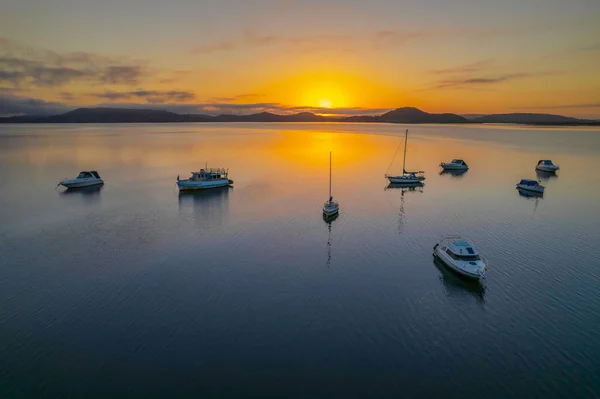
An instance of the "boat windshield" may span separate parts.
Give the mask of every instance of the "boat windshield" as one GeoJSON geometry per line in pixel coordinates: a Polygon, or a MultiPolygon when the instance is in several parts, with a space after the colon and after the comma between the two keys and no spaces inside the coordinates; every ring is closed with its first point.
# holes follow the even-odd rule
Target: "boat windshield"
{"type": "Polygon", "coordinates": [[[466,255],[460,254],[458,255],[454,253],[449,249],[448,248],[445,252],[455,260],[466,261],[476,261],[482,259],[477,255],[466,255]]]}
{"type": "Polygon", "coordinates": [[[537,181],[534,180],[522,179],[520,182],[521,185],[534,186],[538,185],[537,181]]]}
{"type": "Polygon", "coordinates": [[[78,176],[76,177],[79,178],[86,178],[91,177],[91,174],[88,172],[80,172],[78,176]]]}

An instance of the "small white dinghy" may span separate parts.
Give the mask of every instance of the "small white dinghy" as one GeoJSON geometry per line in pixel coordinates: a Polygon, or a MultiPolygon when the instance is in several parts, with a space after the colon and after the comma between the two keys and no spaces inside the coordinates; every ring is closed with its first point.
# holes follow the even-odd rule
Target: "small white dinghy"
{"type": "Polygon", "coordinates": [[[553,164],[551,160],[539,160],[537,165],[536,166],[536,170],[546,172],[554,173],[558,170],[560,169],[558,165],[553,164]]]}
{"type": "Polygon", "coordinates": [[[462,276],[472,279],[478,280],[485,277],[487,269],[486,263],[480,256],[478,252],[470,242],[460,236],[447,236],[434,246],[434,256],[438,258],[445,265],[449,268],[462,276]]]}
{"type": "Polygon", "coordinates": [[[331,179],[332,181],[331,174],[331,151],[330,153],[330,170],[329,193],[330,195],[328,201],[324,204],[323,209],[323,217],[326,218],[332,218],[336,217],[339,213],[339,203],[333,200],[332,194],[331,191],[331,179]]]}
{"type": "Polygon", "coordinates": [[[529,191],[537,193],[544,193],[544,191],[545,187],[541,185],[535,180],[526,179],[522,179],[516,186],[516,189],[529,191]]]}
{"type": "Polygon", "coordinates": [[[461,171],[465,171],[468,170],[468,166],[466,162],[464,160],[460,159],[454,159],[450,162],[446,162],[448,163],[443,162],[439,165],[445,170],[461,171]]]}
{"type": "Polygon", "coordinates": [[[104,182],[96,171],[81,171],[78,176],[72,179],[66,179],[60,182],[58,185],[61,185],[69,189],[87,187],[104,184],[104,182]]]}

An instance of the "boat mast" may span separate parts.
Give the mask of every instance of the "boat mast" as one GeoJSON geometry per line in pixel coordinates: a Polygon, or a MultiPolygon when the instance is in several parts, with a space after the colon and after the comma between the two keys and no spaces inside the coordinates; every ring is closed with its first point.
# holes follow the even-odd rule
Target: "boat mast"
{"type": "Polygon", "coordinates": [[[330,150],[330,183],[329,188],[330,200],[331,202],[331,196],[332,198],[331,191],[331,187],[332,171],[332,154],[330,150]]]}
{"type": "Polygon", "coordinates": [[[405,168],[406,153],[407,145],[407,141],[408,129],[406,129],[405,138],[404,158],[403,163],[403,171],[404,175],[406,173],[405,168]]]}

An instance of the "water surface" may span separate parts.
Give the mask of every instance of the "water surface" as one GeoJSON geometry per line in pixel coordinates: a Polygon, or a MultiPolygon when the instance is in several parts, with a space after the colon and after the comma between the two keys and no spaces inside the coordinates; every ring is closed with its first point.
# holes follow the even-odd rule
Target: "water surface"
{"type": "Polygon", "coordinates": [[[586,129],[523,128],[507,126],[410,126],[407,168],[426,171],[425,186],[416,189],[388,188],[383,175],[402,171],[402,153],[389,165],[407,126],[375,124],[142,124],[136,125],[0,125],[0,396],[5,397],[208,397],[482,397],[597,397],[600,393],[600,250],[597,243],[600,236],[600,130],[586,129]],[[442,234],[462,234],[473,240],[491,265],[488,277],[482,284],[466,283],[432,260],[432,247],[442,234]],[[175,176],[185,177],[205,165],[228,168],[235,187],[179,196],[175,187],[175,176]],[[59,180],[87,169],[97,170],[107,183],[101,188],[72,192],[54,188],[59,180]],[[333,194],[341,206],[340,217],[328,225],[321,217],[321,206],[328,197],[329,150],[333,152],[333,194]],[[547,188],[543,198],[521,196],[514,186],[522,178],[539,178],[547,188]],[[463,175],[440,174],[439,162],[461,157],[472,167],[463,175]],[[537,176],[533,166],[546,157],[562,167],[556,176],[537,176]]]}

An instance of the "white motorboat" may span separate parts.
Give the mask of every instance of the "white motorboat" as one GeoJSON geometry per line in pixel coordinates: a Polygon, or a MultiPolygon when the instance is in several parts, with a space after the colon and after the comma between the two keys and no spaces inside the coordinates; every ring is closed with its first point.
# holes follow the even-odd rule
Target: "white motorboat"
{"type": "Polygon", "coordinates": [[[464,160],[460,159],[454,159],[450,162],[444,163],[445,162],[440,163],[440,166],[445,170],[451,170],[464,171],[468,170],[468,166],[466,162],[464,160]]]}
{"type": "Polygon", "coordinates": [[[104,182],[96,171],[81,171],[78,176],[72,179],[66,179],[61,181],[58,185],[61,185],[69,189],[87,187],[104,184],[104,182]]]}
{"type": "Polygon", "coordinates": [[[434,256],[438,258],[446,266],[457,273],[465,277],[478,280],[486,276],[487,266],[485,261],[480,257],[479,253],[471,243],[465,239],[459,236],[447,236],[434,246],[434,256]]]}
{"type": "Polygon", "coordinates": [[[197,172],[191,172],[192,174],[190,178],[181,181],[177,175],[177,185],[180,191],[200,190],[223,187],[233,184],[233,181],[228,178],[228,169],[220,168],[207,168],[205,169],[201,169],[197,172]]]}
{"type": "Polygon", "coordinates": [[[537,193],[543,193],[545,188],[545,187],[541,185],[535,180],[526,179],[522,179],[516,186],[516,189],[529,191],[537,193]]]}
{"type": "MultiPolygon", "coordinates": [[[[388,175],[387,172],[385,176],[389,181],[390,183],[403,184],[408,184],[422,182],[425,178],[423,171],[409,172],[405,171],[406,154],[408,133],[408,128],[405,134],[405,139],[403,167],[403,171],[402,175],[388,175]]],[[[398,151],[399,145],[390,164],[390,168],[398,151]]]]}
{"type": "Polygon", "coordinates": [[[560,169],[558,165],[554,165],[551,160],[539,160],[537,165],[536,166],[536,170],[553,173],[560,169]]]}
{"type": "Polygon", "coordinates": [[[330,166],[329,193],[329,197],[328,201],[324,204],[323,209],[323,216],[326,218],[333,218],[339,214],[339,203],[333,200],[331,186],[332,177],[331,176],[331,151],[330,154],[330,166]]]}

